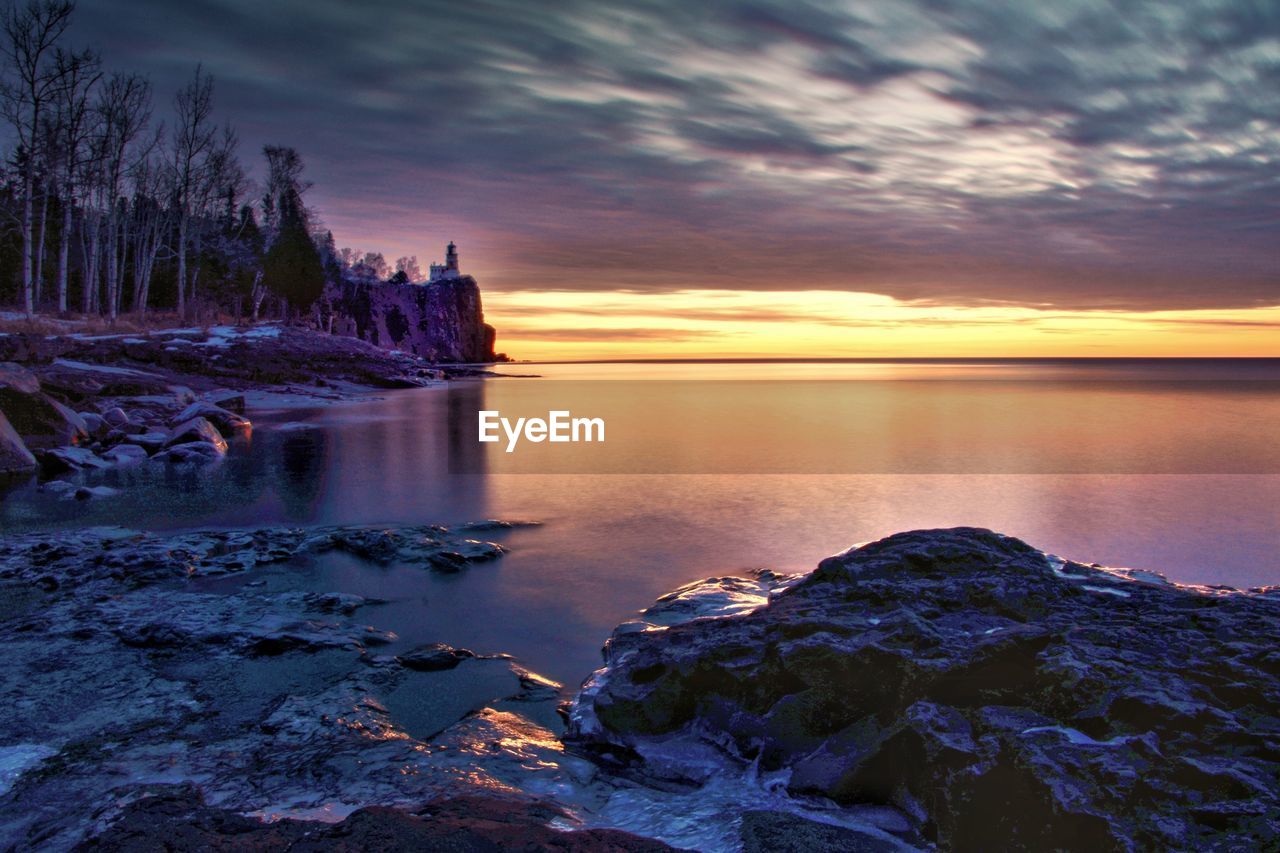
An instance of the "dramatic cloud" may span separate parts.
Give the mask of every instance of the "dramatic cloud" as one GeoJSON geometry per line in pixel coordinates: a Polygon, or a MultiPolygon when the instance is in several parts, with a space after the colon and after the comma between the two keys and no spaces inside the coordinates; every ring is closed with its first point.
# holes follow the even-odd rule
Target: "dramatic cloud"
{"type": "Polygon", "coordinates": [[[147,70],[165,94],[201,60],[217,79],[220,111],[240,126],[248,149],[269,141],[295,145],[308,157],[316,203],[343,244],[429,258],[436,245],[455,238],[487,289],[667,291],[696,289],[865,291],[939,305],[1007,304],[1066,309],[1228,308],[1280,304],[1280,5],[1244,0],[1157,2],[914,0],[854,3],[747,0],[743,2],[350,2],[319,0],[188,2],[82,0],[78,36],[102,45],[111,64],[147,70]]]}

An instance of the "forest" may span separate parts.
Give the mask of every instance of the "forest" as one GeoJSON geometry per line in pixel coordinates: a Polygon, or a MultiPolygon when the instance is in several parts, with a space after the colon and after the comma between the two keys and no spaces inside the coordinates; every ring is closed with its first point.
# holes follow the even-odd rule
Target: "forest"
{"type": "Polygon", "coordinates": [[[265,145],[257,162],[262,181],[251,178],[252,164],[243,159],[235,126],[215,111],[215,79],[198,64],[168,104],[157,104],[150,79],[131,71],[107,68],[94,47],[68,44],[67,32],[76,8],[71,0],[27,0],[4,9],[0,45],[4,65],[0,89],[0,115],[6,132],[0,175],[0,304],[29,319],[41,315],[100,317],[111,323],[126,314],[139,323],[155,312],[197,322],[216,318],[255,319],[268,316],[306,323],[326,286],[344,277],[367,280],[417,281],[422,277],[415,258],[399,258],[394,273],[380,254],[338,250],[315,210],[307,207],[303,157],[293,147],[265,145]]]}

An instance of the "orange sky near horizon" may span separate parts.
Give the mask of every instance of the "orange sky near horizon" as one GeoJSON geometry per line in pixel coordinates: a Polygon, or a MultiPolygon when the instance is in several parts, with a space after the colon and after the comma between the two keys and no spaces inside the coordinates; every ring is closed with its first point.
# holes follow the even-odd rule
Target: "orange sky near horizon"
{"type": "Polygon", "coordinates": [[[497,349],[518,360],[539,361],[668,358],[907,357],[1280,357],[1280,306],[1230,310],[1088,311],[1006,305],[955,306],[905,302],[877,294],[839,291],[765,291],[687,290],[662,293],[515,290],[485,292],[485,318],[498,329],[497,349]]]}

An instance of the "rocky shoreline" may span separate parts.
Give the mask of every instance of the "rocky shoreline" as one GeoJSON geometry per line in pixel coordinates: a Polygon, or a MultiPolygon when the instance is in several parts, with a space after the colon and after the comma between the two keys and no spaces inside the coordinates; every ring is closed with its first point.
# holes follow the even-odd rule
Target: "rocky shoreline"
{"type": "MultiPolygon", "coordinates": [[[[412,354],[385,350],[359,340],[276,324],[167,330],[142,334],[64,335],[0,334],[0,476],[13,480],[37,474],[46,478],[70,472],[139,464],[149,460],[179,464],[203,464],[225,456],[228,441],[249,431],[255,411],[358,400],[377,390],[431,386],[451,377],[484,374],[480,367],[436,365],[412,354]]],[[[94,497],[91,488],[70,489],[79,498],[94,497]]]]}
{"type": "Polygon", "coordinates": [[[737,615],[689,619],[697,587],[662,601],[646,621],[622,626],[605,646],[606,665],[586,684],[574,704],[567,741],[611,766],[671,783],[702,784],[723,765],[746,767],[797,796],[851,807],[883,806],[901,818],[896,834],[908,844],[949,849],[1268,849],[1280,844],[1280,587],[1242,591],[1176,586],[1155,573],[1108,570],[1051,557],[1016,539],[980,529],[905,532],[828,559],[805,578],[721,579],[700,586],[737,615]]]}
{"type": "Polygon", "coordinates": [[[0,544],[0,637],[8,653],[0,678],[12,722],[0,744],[0,825],[6,845],[31,849],[168,849],[360,849],[415,846],[451,849],[661,850],[982,849],[1031,847],[1265,849],[1280,838],[1280,590],[1179,587],[1150,572],[1102,569],[1052,557],[1008,536],[967,528],[898,534],[826,560],[813,573],[715,577],[676,590],[616,630],[605,646],[605,664],[566,705],[558,686],[498,652],[475,652],[438,642],[406,649],[379,623],[379,600],[306,589],[301,581],[329,554],[436,574],[483,571],[507,549],[495,541],[523,525],[491,520],[462,525],[272,527],[148,533],[112,528],[7,536],[0,544]]]}

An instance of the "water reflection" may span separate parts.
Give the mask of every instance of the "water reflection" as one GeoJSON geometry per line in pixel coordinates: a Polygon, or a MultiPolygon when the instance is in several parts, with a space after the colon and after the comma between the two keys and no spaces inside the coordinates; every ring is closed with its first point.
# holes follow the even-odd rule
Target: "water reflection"
{"type": "MultiPolygon", "coordinates": [[[[600,644],[613,627],[673,588],[698,578],[760,566],[799,571],[849,544],[909,528],[970,524],[998,529],[1074,559],[1161,570],[1178,580],[1246,586],[1280,582],[1280,475],[1259,473],[1274,456],[1275,384],[1226,380],[1220,384],[1153,381],[950,382],[822,381],[762,381],[762,365],[749,365],[710,394],[708,382],[576,382],[594,392],[569,399],[570,407],[609,407],[611,462],[637,472],[659,457],[669,473],[511,473],[475,442],[475,412],[482,408],[564,408],[554,368],[538,367],[548,379],[453,383],[447,388],[397,392],[365,404],[262,417],[251,441],[236,442],[226,462],[204,471],[148,465],[102,473],[94,481],[123,488],[116,497],[77,503],[24,486],[0,497],[0,524],[6,529],[113,524],[152,528],[290,523],[450,523],[489,517],[538,519],[544,527],[510,533],[508,557],[447,578],[407,567],[374,567],[339,556],[319,560],[292,582],[386,599],[376,619],[411,643],[440,641],[484,652],[511,652],[533,669],[573,686],[597,664],[600,644]],[[1182,457],[1230,462],[1212,473],[1147,473],[1182,457]],[[961,473],[946,465],[976,457],[1006,465],[961,473]],[[1066,457],[1074,468],[1035,468],[1020,453],[1035,462],[1066,457]],[[771,473],[800,458],[825,467],[771,473]]],[[[631,365],[632,377],[652,377],[647,368],[631,365]]]]}
{"type": "Polygon", "coordinates": [[[294,430],[284,433],[280,442],[279,451],[272,460],[276,462],[275,482],[286,516],[293,520],[308,520],[315,515],[314,507],[325,490],[328,470],[328,434],[320,429],[294,430]]]}

